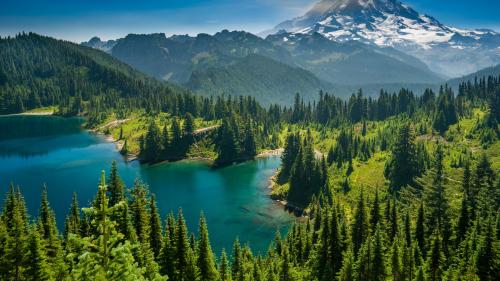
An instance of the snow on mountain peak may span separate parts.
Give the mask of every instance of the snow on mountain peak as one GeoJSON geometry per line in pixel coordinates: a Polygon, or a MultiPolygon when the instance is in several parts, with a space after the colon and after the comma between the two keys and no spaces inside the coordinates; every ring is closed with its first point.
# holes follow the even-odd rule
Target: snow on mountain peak
{"type": "Polygon", "coordinates": [[[283,30],[293,33],[309,34],[318,33],[331,40],[340,42],[355,41],[382,46],[392,47],[415,56],[451,77],[474,71],[479,67],[500,62],[500,34],[490,30],[468,30],[451,27],[443,24],[431,16],[419,13],[407,5],[397,0],[322,0],[303,16],[279,24],[272,32],[283,30]],[[442,64],[441,57],[446,57],[447,61],[442,64]],[[460,60],[467,61],[460,66],[460,60]]]}

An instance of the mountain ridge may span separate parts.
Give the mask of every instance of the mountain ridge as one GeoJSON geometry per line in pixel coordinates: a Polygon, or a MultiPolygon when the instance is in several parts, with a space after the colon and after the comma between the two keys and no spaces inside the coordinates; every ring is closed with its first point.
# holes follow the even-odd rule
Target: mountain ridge
{"type": "MultiPolygon", "coordinates": [[[[181,84],[189,83],[192,73],[200,74],[207,73],[207,69],[214,73],[216,67],[218,74],[224,72],[226,67],[233,65],[248,55],[255,54],[274,60],[273,66],[280,63],[288,65],[290,70],[299,67],[315,75],[318,79],[330,84],[339,84],[339,89],[351,89],[351,86],[346,87],[342,84],[353,85],[393,83],[400,84],[437,83],[446,79],[431,71],[424,63],[413,57],[389,47],[374,47],[358,42],[336,42],[328,40],[319,34],[300,34],[294,44],[283,42],[285,34],[261,38],[248,32],[224,30],[213,35],[201,34],[196,36],[180,35],[167,36],[163,33],[151,34],[130,34],[118,40],[109,53],[120,60],[151,76],[181,84]]],[[[265,85],[270,82],[260,79],[250,82],[265,85]]],[[[341,91],[344,97],[352,92],[341,91]]],[[[227,88],[223,85],[214,86],[219,89],[227,88]]],[[[265,72],[266,61],[260,69],[265,72]]],[[[99,48],[103,43],[97,41],[99,48]]],[[[82,43],[89,46],[92,42],[82,43]]],[[[287,100],[295,93],[291,92],[287,100]]],[[[238,95],[242,93],[232,93],[238,95]]]]}
{"type": "Polygon", "coordinates": [[[321,0],[313,8],[302,16],[280,23],[273,29],[262,34],[276,34],[285,30],[292,33],[303,33],[310,34],[316,31],[332,41],[342,42],[354,40],[378,46],[390,46],[422,60],[432,69],[451,77],[458,77],[495,64],[500,63],[500,34],[494,31],[486,29],[467,30],[449,26],[443,24],[433,17],[416,11],[408,5],[396,0],[321,0]]]}

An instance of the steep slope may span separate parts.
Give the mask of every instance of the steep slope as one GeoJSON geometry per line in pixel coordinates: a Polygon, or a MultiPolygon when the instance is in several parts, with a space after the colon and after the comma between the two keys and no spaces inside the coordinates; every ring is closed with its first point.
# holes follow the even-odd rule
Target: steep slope
{"type": "Polygon", "coordinates": [[[293,57],[301,66],[315,74],[321,79],[337,84],[351,85],[356,84],[361,85],[365,84],[402,83],[433,83],[441,81],[441,77],[429,70],[426,65],[414,58],[390,48],[374,48],[360,42],[352,41],[341,43],[329,40],[319,33],[306,34],[280,33],[280,34],[268,36],[266,40],[289,51],[293,57]]]}
{"type": "Polygon", "coordinates": [[[330,91],[334,88],[331,84],[321,81],[311,73],[303,69],[290,66],[260,55],[252,54],[237,61],[233,64],[223,67],[213,67],[203,70],[195,70],[185,87],[204,95],[250,95],[255,97],[262,104],[266,106],[272,103],[278,103],[290,105],[292,104],[295,93],[300,93],[308,102],[315,98],[320,90],[330,91]]]}
{"type": "Polygon", "coordinates": [[[62,102],[68,103],[70,98],[80,97],[84,100],[88,100],[94,96],[103,96],[132,97],[146,92],[154,87],[160,86],[167,92],[173,89],[165,82],[160,82],[141,73],[126,64],[103,52],[76,44],[31,33],[27,34],[23,33],[13,38],[0,38],[0,101],[0,114],[21,112],[26,109],[30,109],[42,106],[58,105],[62,102]]]}
{"type": "Polygon", "coordinates": [[[200,34],[195,37],[185,36],[173,36],[168,38],[162,33],[158,34],[140,35],[130,34],[123,39],[119,39],[111,51],[112,55],[124,62],[154,77],[179,83],[186,83],[194,70],[228,65],[249,54],[259,54],[282,61],[290,62],[288,54],[273,47],[273,45],[250,33],[224,30],[212,36],[207,34],[200,34]]]}
{"type": "Polygon", "coordinates": [[[467,30],[447,26],[430,16],[421,14],[404,4],[396,0],[322,0],[303,16],[281,23],[268,33],[276,33],[284,30],[289,32],[310,34],[316,32],[322,34],[327,38],[338,42],[357,41],[380,46],[390,46],[417,57],[429,65],[433,71],[443,73],[452,77],[463,75],[500,62],[500,34],[490,30],[467,30]]]}
{"type": "MultiPolygon", "coordinates": [[[[186,83],[190,78],[192,72],[230,65],[250,54],[258,54],[289,65],[293,67],[300,67],[310,71],[321,79],[333,83],[362,85],[376,83],[434,83],[441,80],[440,76],[430,71],[425,64],[416,58],[389,47],[368,46],[357,42],[335,42],[327,39],[318,33],[306,34],[295,34],[291,37],[287,33],[270,36],[265,40],[247,32],[225,30],[214,35],[200,34],[195,37],[185,35],[181,36],[173,36],[168,38],[163,34],[137,35],[131,34],[124,38],[118,40],[111,50],[112,55],[145,73],[160,79],[181,83],[186,83]]],[[[96,48],[101,48],[107,44],[93,39],[96,48]]]]}

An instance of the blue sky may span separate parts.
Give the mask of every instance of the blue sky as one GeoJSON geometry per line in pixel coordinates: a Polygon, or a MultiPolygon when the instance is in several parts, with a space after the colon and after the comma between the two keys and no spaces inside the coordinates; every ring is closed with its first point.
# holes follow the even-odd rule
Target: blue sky
{"type": "MultiPolygon", "coordinates": [[[[53,0],[49,1],[33,0],[1,0],[0,19],[0,35],[12,35],[21,31],[31,31],[77,42],[86,40],[95,35],[105,39],[122,37],[129,33],[146,33],[163,32],[169,34],[182,34],[213,33],[223,29],[244,30],[256,33],[270,28],[284,20],[301,15],[314,4],[316,0],[147,0],[53,0]]],[[[469,28],[488,28],[500,31],[499,0],[406,0],[402,2],[409,4],[420,12],[430,14],[445,24],[469,28]]]]}

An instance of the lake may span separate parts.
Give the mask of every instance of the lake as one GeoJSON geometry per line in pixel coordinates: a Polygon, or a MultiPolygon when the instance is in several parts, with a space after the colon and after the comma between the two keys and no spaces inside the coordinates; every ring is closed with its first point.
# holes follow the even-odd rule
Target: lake
{"type": "Polygon", "coordinates": [[[268,179],[280,165],[279,157],[266,158],[214,170],[204,163],[195,161],[184,161],[151,165],[140,165],[137,161],[125,162],[116,149],[114,143],[106,142],[104,138],[81,129],[82,119],[72,118],[68,119],[48,116],[9,116],[0,118],[0,205],[2,205],[6,193],[11,182],[20,187],[24,195],[28,209],[32,219],[36,218],[40,202],[40,195],[44,184],[47,185],[49,201],[56,214],[59,230],[63,229],[64,220],[68,212],[73,192],[77,193],[80,207],[86,207],[97,191],[100,173],[104,169],[108,175],[112,160],[117,160],[120,175],[130,188],[135,179],[140,179],[149,185],[150,192],[156,195],[159,209],[163,218],[169,212],[177,212],[178,208],[182,207],[189,229],[196,233],[200,212],[204,212],[208,224],[212,246],[218,255],[223,247],[230,251],[234,240],[237,235],[242,243],[249,243],[254,252],[265,253],[278,227],[284,232],[294,218],[268,197],[267,192],[268,179]]]}

